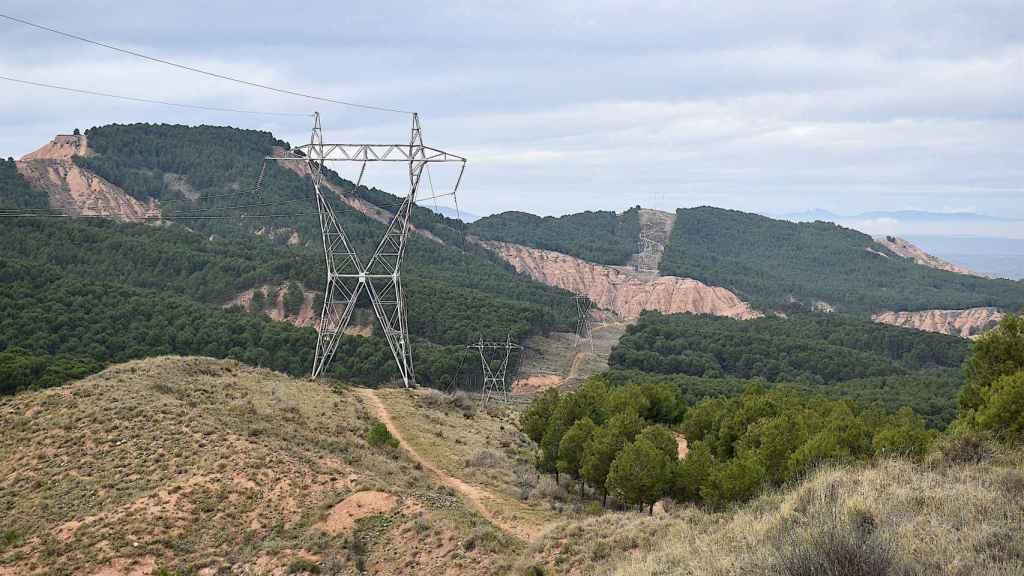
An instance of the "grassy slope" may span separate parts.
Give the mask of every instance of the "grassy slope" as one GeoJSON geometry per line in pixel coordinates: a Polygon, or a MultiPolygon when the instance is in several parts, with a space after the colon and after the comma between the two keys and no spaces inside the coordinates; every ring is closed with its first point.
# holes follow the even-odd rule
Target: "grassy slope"
{"type": "Polygon", "coordinates": [[[161,566],[190,573],[206,568],[209,573],[230,566],[269,573],[304,558],[353,572],[358,558],[379,573],[440,572],[450,567],[467,574],[503,573],[494,532],[397,452],[368,447],[363,439],[370,417],[350,393],[225,361],[166,357],[126,363],[62,388],[20,394],[0,402],[0,574],[81,574],[107,568],[119,573],[161,566]],[[386,492],[398,498],[394,509],[357,522],[354,529],[335,534],[323,533],[318,526],[349,494],[369,490],[386,492]],[[465,541],[481,542],[467,551],[465,541]]]}
{"type": "Polygon", "coordinates": [[[482,488],[489,493],[485,505],[497,516],[509,522],[521,523],[536,528],[555,518],[548,506],[536,498],[532,501],[524,501],[523,496],[528,496],[535,483],[529,440],[517,430],[514,413],[500,409],[478,410],[474,399],[454,400],[434,391],[423,391],[413,396],[397,390],[381,390],[377,393],[385,403],[405,440],[422,456],[450,475],[482,488]]]}
{"type": "Polygon", "coordinates": [[[608,514],[581,521],[573,519],[555,527],[531,546],[530,555],[556,569],[558,574],[614,574],[623,576],[780,574],[789,575],[850,574],[1020,574],[1024,567],[1024,541],[1019,537],[1024,526],[1024,472],[1019,455],[997,464],[955,465],[944,464],[916,465],[901,461],[886,461],[859,468],[838,467],[821,469],[794,487],[774,492],[727,513],[711,513],[688,506],[678,507],[664,515],[651,517],[640,513],[608,514]]]}
{"type": "Polygon", "coordinates": [[[357,557],[373,573],[505,574],[541,564],[555,574],[808,574],[805,563],[840,551],[928,574],[1014,574],[1023,569],[1024,468],[1019,452],[982,464],[950,464],[937,457],[925,464],[889,461],[864,466],[824,468],[796,484],[725,513],[672,505],[658,516],[623,511],[587,516],[585,504],[547,478],[521,477],[531,449],[514,426],[514,413],[478,410],[433,392],[378,391],[407,441],[438,467],[494,496],[486,501],[492,513],[527,524],[533,537],[528,546],[498,533],[400,453],[368,446],[362,438],[371,418],[355,395],[227,361],[165,357],[119,365],[63,388],[19,394],[0,403],[0,575],[150,571],[158,566],[205,574],[221,569],[283,574],[303,558],[319,565],[323,573],[355,574],[357,557]],[[373,490],[394,495],[395,507],[356,522],[354,528],[335,534],[322,533],[320,525],[350,494],[373,490]],[[823,531],[835,545],[815,539],[823,531]]]}

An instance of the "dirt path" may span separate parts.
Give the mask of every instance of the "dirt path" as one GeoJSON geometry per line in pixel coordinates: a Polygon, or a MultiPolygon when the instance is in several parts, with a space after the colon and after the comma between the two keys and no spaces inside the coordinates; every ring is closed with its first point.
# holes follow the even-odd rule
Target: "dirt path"
{"type": "Polygon", "coordinates": [[[418,463],[426,470],[443,483],[459,493],[479,514],[491,523],[508,533],[524,540],[530,541],[530,533],[522,526],[509,523],[495,516],[485,505],[485,501],[498,499],[494,494],[480,487],[471,485],[449,474],[421,456],[404,438],[392,419],[391,415],[384,404],[372,389],[356,388],[356,392],[363,400],[365,404],[388,429],[399,442],[401,447],[413,461],[418,463]]]}

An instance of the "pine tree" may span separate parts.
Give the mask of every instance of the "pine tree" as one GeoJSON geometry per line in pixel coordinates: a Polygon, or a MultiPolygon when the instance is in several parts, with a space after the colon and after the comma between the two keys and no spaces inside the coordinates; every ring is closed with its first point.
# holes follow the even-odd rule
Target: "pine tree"
{"type": "Polygon", "coordinates": [[[584,497],[584,485],[581,474],[581,470],[586,447],[595,432],[596,427],[589,417],[585,417],[574,424],[563,436],[560,443],[557,465],[559,471],[568,475],[579,482],[580,496],[584,497]]]}
{"type": "Polygon", "coordinates": [[[626,445],[611,464],[606,482],[609,490],[619,501],[629,505],[649,505],[652,514],[654,503],[666,494],[670,480],[670,463],[668,457],[647,439],[639,438],[634,442],[626,445]]]}

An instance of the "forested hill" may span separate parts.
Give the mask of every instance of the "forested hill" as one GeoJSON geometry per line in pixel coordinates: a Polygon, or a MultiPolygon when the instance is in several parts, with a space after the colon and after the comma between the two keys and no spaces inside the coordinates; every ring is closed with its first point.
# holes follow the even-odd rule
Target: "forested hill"
{"type": "Polygon", "coordinates": [[[825,222],[799,223],[777,220],[753,214],[710,207],[679,209],[670,240],[660,265],[662,274],[688,277],[732,290],[760,309],[807,309],[824,302],[840,312],[866,313],[888,310],[959,309],[988,306],[1014,311],[1024,305],[1024,282],[976,277],[930,268],[901,257],[876,243],[867,234],[825,222]]]}
{"type": "Polygon", "coordinates": [[[892,411],[909,406],[936,428],[946,427],[956,415],[956,396],[964,381],[961,366],[970,351],[970,343],[962,338],[878,324],[865,318],[823,313],[798,313],[785,318],[771,316],[747,321],[716,317],[647,312],[630,328],[613,351],[608,363],[615,369],[605,377],[611,380],[662,382],[677,385],[690,403],[707,396],[734,396],[754,382],[794,386],[815,394],[854,399],[867,404],[878,404],[892,411]]]}
{"type": "MultiPolygon", "coordinates": [[[[156,198],[170,222],[163,225],[125,224],[105,220],[5,216],[0,231],[0,264],[6,265],[0,309],[17,310],[0,325],[0,349],[19,347],[42,359],[71,354],[100,364],[138,357],[142,352],[204,354],[205,347],[177,343],[174,325],[137,314],[148,298],[158,307],[173,299],[191,305],[187,317],[208,317],[223,326],[212,333],[223,337],[209,347],[211,355],[229,356],[289,370],[306,369],[306,361],[273,362],[257,336],[245,337],[243,346],[232,332],[251,334],[252,321],[218,310],[237,294],[253,287],[295,281],[308,290],[321,291],[324,273],[319,231],[308,179],[269,163],[261,191],[252,191],[264,157],[286,144],[263,132],[204,126],[135,125],[94,128],[86,132],[93,155],[73,158],[79,165],[94,171],[139,199],[156,198]],[[98,321],[109,335],[120,331],[133,337],[96,343],[90,339],[65,338],[67,326],[92,322],[91,294],[118,293],[124,298],[97,298],[94,306],[106,308],[98,321]],[[74,310],[70,317],[50,319],[51,310],[74,310]],[[301,240],[295,246],[287,243],[296,230],[301,240]]],[[[419,340],[417,366],[429,379],[434,345],[459,347],[480,337],[521,339],[531,334],[571,329],[575,320],[568,293],[527,279],[487,250],[463,240],[457,223],[417,208],[413,221],[432,232],[440,242],[412,234],[403,270],[412,336],[419,340]]],[[[391,378],[389,355],[383,341],[376,337],[346,339],[341,375],[372,383],[391,378]]],[[[9,161],[0,164],[0,205],[10,208],[46,208],[45,195],[32,189],[9,161]]],[[[351,240],[364,255],[370,253],[384,231],[384,225],[337,200],[336,211],[351,240]]],[[[354,197],[394,210],[397,198],[375,189],[359,188],[331,173],[331,180],[354,197]]],[[[459,353],[437,358],[448,377],[460,362],[459,353]]],[[[313,330],[287,327],[281,329],[304,341],[313,330]]]]}
{"type": "Polygon", "coordinates": [[[0,160],[0,209],[48,209],[48,204],[45,196],[33,190],[23,177],[18,173],[15,161],[10,158],[6,160],[0,160]]]}
{"type": "Polygon", "coordinates": [[[859,378],[895,375],[936,368],[959,368],[967,356],[970,344],[962,338],[889,326],[854,317],[820,313],[799,314],[786,318],[771,316],[745,321],[729,318],[683,314],[665,315],[648,311],[637,324],[629,327],[612,354],[609,362],[614,366],[658,373],[713,377],[761,378],[771,382],[801,382],[824,384],[859,378]]]}
{"type": "Polygon", "coordinates": [[[608,211],[589,211],[558,217],[540,217],[529,213],[510,211],[482,218],[469,225],[468,231],[484,240],[502,241],[559,252],[600,264],[613,265],[625,265],[635,252],[640,230],[639,207],[634,207],[620,214],[608,211]]]}

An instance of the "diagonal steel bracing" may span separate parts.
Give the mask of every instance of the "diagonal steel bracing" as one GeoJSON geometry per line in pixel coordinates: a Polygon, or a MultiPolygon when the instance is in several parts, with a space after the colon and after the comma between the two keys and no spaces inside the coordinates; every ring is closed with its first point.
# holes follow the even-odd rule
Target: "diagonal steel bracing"
{"type": "Polygon", "coordinates": [[[522,353],[522,348],[519,344],[511,342],[510,334],[505,341],[485,341],[481,339],[476,343],[466,347],[470,349],[474,349],[479,352],[484,380],[481,399],[481,404],[487,404],[492,396],[505,403],[509,403],[511,399],[511,390],[515,375],[521,362],[521,358],[514,363],[512,378],[509,377],[509,363],[513,350],[522,353]],[[497,362],[496,369],[492,364],[495,360],[497,362]]]}
{"type": "Polygon", "coordinates": [[[638,273],[657,273],[658,252],[663,251],[664,247],[659,243],[641,231],[637,244],[637,253],[634,258],[634,271],[638,273]]]}
{"type": "Polygon", "coordinates": [[[593,303],[587,296],[579,295],[574,295],[573,298],[576,307],[578,319],[576,331],[575,346],[578,350],[582,344],[584,348],[589,341],[590,352],[594,354],[594,345],[592,337],[592,317],[593,303]]]}
{"type": "Polygon", "coordinates": [[[409,144],[324,144],[319,114],[315,113],[310,144],[295,148],[296,155],[288,158],[272,157],[271,160],[306,162],[310,173],[320,220],[327,273],[324,303],[320,322],[317,327],[318,337],[311,377],[316,378],[329,366],[362,292],[366,291],[400,371],[405,387],[415,385],[415,375],[400,271],[410,228],[410,218],[423,171],[430,162],[461,162],[459,177],[454,188],[459,186],[466,159],[424,145],[418,115],[412,114],[412,127],[409,144]],[[327,162],[361,162],[360,182],[367,162],[402,162],[408,165],[409,190],[401,205],[392,218],[374,253],[365,265],[348,239],[327,195],[323,192],[324,167],[327,162]]]}

